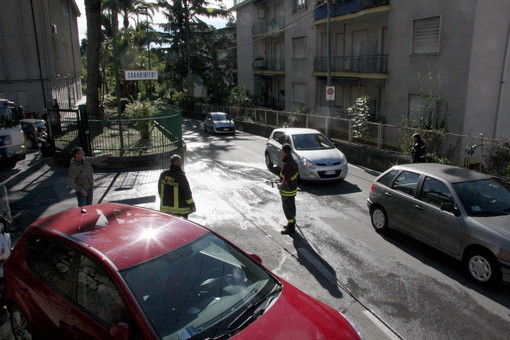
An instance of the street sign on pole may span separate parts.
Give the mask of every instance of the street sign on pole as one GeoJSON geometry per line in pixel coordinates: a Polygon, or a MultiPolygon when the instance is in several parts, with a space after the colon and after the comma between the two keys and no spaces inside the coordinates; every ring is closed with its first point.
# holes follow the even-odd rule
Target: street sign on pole
{"type": "Polygon", "coordinates": [[[335,99],[335,87],[333,86],[326,86],[326,100],[330,101],[334,101],[335,99]]]}
{"type": "Polygon", "coordinates": [[[148,80],[157,80],[158,78],[158,71],[156,70],[126,70],[125,73],[125,80],[127,81],[148,80]]]}

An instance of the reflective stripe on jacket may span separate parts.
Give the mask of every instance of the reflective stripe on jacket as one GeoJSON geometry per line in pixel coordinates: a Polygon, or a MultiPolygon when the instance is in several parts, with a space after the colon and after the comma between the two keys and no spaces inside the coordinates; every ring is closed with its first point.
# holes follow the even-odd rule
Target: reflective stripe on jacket
{"type": "Polygon", "coordinates": [[[160,176],[158,183],[158,191],[160,198],[160,211],[173,214],[184,215],[191,213],[194,203],[190,187],[187,179],[180,167],[174,166],[172,165],[170,169],[163,172],[160,176]]]}

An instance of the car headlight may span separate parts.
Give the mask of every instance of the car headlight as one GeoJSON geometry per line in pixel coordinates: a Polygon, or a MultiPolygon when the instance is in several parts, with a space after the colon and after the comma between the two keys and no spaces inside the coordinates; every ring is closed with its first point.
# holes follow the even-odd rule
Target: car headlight
{"type": "Polygon", "coordinates": [[[315,168],[314,164],[307,159],[303,157],[301,157],[301,161],[304,166],[310,169],[314,169],[315,168]]]}

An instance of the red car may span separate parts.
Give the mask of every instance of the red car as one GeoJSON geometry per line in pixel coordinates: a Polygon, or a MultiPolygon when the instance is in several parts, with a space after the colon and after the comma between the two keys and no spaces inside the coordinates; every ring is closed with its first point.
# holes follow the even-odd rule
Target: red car
{"type": "Polygon", "coordinates": [[[228,241],[206,228],[186,220],[148,209],[118,204],[100,204],[87,207],[86,213],[81,213],[79,208],[68,210],[42,219],[29,226],[19,240],[5,266],[6,304],[11,316],[11,323],[16,339],[176,339],[360,339],[359,333],[339,312],[307,295],[290,284],[277,277],[262,266],[257,256],[247,254],[228,241]]]}

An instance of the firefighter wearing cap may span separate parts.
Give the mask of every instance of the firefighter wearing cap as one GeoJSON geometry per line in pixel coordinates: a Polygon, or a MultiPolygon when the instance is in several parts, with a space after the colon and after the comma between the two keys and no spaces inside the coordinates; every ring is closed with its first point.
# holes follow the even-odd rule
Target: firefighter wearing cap
{"type": "Polygon", "coordinates": [[[192,195],[189,183],[184,172],[182,170],[182,158],[177,155],[171,156],[171,165],[169,170],[166,170],[161,173],[158,183],[158,191],[160,199],[160,211],[188,218],[189,214],[196,211],[195,204],[192,195]]]}
{"type": "Polygon", "coordinates": [[[282,156],[283,166],[280,173],[280,181],[278,186],[282,200],[283,211],[287,219],[287,224],[281,232],[283,235],[295,233],[296,213],[295,197],[297,193],[298,166],[291,153],[291,146],[288,144],[284,144],[282,148],[282,156]]]}

